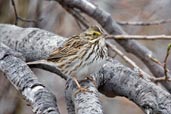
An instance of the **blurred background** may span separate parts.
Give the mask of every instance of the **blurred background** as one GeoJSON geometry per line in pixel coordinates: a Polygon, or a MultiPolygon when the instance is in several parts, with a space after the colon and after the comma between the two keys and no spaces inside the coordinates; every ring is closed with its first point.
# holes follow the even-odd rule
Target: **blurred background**
{"type": "MultiPolygon", "coordinates": [[[[75,18],[71,15],[56,2],[55,1],[41,0],[14,0],[16,5],[17,12],[19,16],[25,18],[34,20],[38,21],[36,23],[32,23],[23,22],[19,21],[18,26],[25,27],[35,27],[43,29],[60,35],[65,37],[69,37],[73,35],[82,32],[78,25],[75,18]]],[[[110,13],[115,20],[120,21],[137,21],[152,22],[158,20],[166,20],[171,18],[171,0],[88,0],[99,7],[104,10],[110,13]]],[[[0,114],[32,114],[31,106],[27,106],[26,102],[5,77],[2,72],[0,75],[0,114]]],[[[39,80],[51,91],[56,95],[59,107],[62,114],[67,114],[65,101],[64,94],[65,81],[59,77],[49,72],[38,69],[33,69],[39,80]]],[[[144,114],[140,108],[135,104],[127,99],[123,97],[108,98],[104,96],[99,93],[104,109],[104,114],[144,114]]],[[[148,26],[142,26],[122,25],[123,29],[128,33],[134,35],[158,35],[162,34],[171,35],[171,23],[164,24],[148,26]]],[[[0,23],[15,24],[15,19],[14,10],[10,0],[0,0],[0,23]]],[[[151,50],[158,59],[163,62],[166,52],[167,46],[169,42],[160,40],[162,41],[138,41],[151,50]]],[[[150,73],[146,66],[139,60],[134,56],[125,52],[120,46],[113,42],[114,44],[133,60],[143,69],[147,72],[150,73]]],[[[129,67],[120,57],[116,56],[113,52],[109,51],[109,54],[119,60],[123,64],[129,67]]],[[[93,25],[97,24],[94,20],[89,17],[84,15],[89,22],[93,25]]],[[[168,60],[168,68],[171,69],[171,55],[168,60]]]]}

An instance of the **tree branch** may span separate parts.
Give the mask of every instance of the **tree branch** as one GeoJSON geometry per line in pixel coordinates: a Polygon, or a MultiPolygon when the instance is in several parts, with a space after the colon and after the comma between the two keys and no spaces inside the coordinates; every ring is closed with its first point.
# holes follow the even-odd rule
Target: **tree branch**
{"type": "Polygon", "coordinates": [[[68,111],[69,114],[75,114],[72,112],[75,112],[77,114],[103,114],[103,111],[101,103],[98,96],[98,92],[96,87],[95,86],[91,81],[87,81],[81,82],[81,86],[84,87],[88,87],[88,89],[89,91],[85,93],[80,92],[77,94],[75,94],[78,90],[76,86],[75,82],[70,79],[67,82],[66,86],[65,95],[68,111]],[[73,109],[73,104],[76,107],[74,108],[73,109]]]}
{"type": "Polygon", "coordinates": [[[110,39],[121,40],[133,40],[131,39],[138,40],[171,40],[171,36],[165,35],[153,35],[149,36],[143,35],[109,35],[106,37],[110,39]]]}
{"type": "Polygon", "coordinates": [[[39,61],[29,62],[26,64],[30,66],[28,67],[35,68],[39,68],[50,72],[58,75],[62,78],[66,80],[67,80],[67,76],[62,73],[56,65],[57,64],[52,63],[42,60],[39,61]]]}
{"type": "Polygon", "coordinates": [[[36,28],[21,28],[13,25],[1,24],[0,25],[0,42],[2,42],[11,48],[17,50],[15,51],[21,52],[26,59],[26,61],[34,61],[44,59],[48,57],[53,50],[61,46],[62,44],[66,39],[60,36],[56,35],[52,33],[47,32],[47,31],[36,28]]]}
{"type": "Polygon", "coordinates": [[[15,25],[19,25],[18,24],[19,19],[20,21],[29,22],[38,23],[36,22],[43,20],[41,19],[37,20],[39,21],[28,19],[23,18],[18,15],[16,7],[14,0],[11,0],[12,5],[14,10],[15,18],[15,25]]]}
{"type": "Polygon", "coordinates": [[[168,75],[169,69],[167,67],[167,60],[169,56],[171,47],[171,43],[169,44],[168,45],[166,55],[164,61],[163,70],[164,68],[164,77],[158,78],[157,77],[156,81],[171,81],[170,77],[168,75]]]}
{"type": "Polygon", "coordinates": [[[128,98],[134,102],[144,110],[142,111],[148,112],[149,110],[150,114],[169,114],[171,111],[171,95],[166,91],[160,87],[153,83],[149,81],[147,81],[141,78],[138,74],[138,73],[133,72],[132,70],[122,65],[116,61],[110,59],[103,67],[98,73],[94,75],[97,81],[98,82],[96,82],[99,88],[99,91],[106,95],[107,96],[111,97],[115,95],[124,96],[128,98]]]}
{"type": "Polygon", "coordinates": [[[106,43],[109,47],[110,45],[110,48],[114,51],[126,62],[133,67],[133,68],[138,70],[140,76],[141,76],[145,79],[150,80],[148,79],[153,79],[154,80],[152,76],[151,76],[147,73],[145,72],[133,61],[118,49],[117,50],[116,46],[112,45],[110,42],[106,41],[106,43]]]}
{"type": "Polygon", "coordinates": [[[17,90],[21,92],[21,93],[25,98],[31,105],[33,109],[33,112],[37,114],[43,113],[54,114],[59,114],[59,111],[56,104],[56,100],[55,96],[51,93],[39,82],[38,81],[36,77],[23,60],[22,60],[23,58],[20,53],[16,52],[12,50],[2,43],[0,43],[0,70],[5,73],[6,76],[10,82],[14,85],[17,90]]]}
{"type": "Polygon", "coordinates": [[[136,22],[132,21],[132,22],[127,21],[129,22],[125,21],[116,21],[118,24],[123,25],[127,25],[140,26],[146,26],[157,25],[164,24],[171,23],[171,19],[167,19],[165,20],[158,20],[150,22],[142,22],[140,21],[136,22]]]}
{"type": "MultiPolygon", "coordinates": [[[[124,96],[134,102],[144,110],[144,112],[147,112],[165,114],[171,113],[171,95],[166,91],[153,83],[153,82],[145,80],[137,73],[115,61],[109,59],[103,66],[101,70],[93,75],[97,86],[95,87],[92,82],[87,81],[81,82],[82,86],[88,86],[89,91],[90,90],[94,92],[79,93],[75,95],[76,87],[75,83],[71,81],[67,81],[66,88],[66,97],[68,106],[72,106],[69,112],[71,114],[75,111],[79,113],[85,114],[90,109],[90,114],[94,112],[98,108],[99,114],[103,113],[101,105],[97,95],[96,87],[98,88],[98,90],[104,94],[109,97],[113,97],[117,95],[124,96]],[[96,106],[91,106],[93,102],[96,106]]],[[[0,35],[2,36],[0,40],[16,50],[20,50],[20,52],[25,54],[25,57],[31,60],[46,58],[48,55],[39,56],[44,52],[51,51],[60,45],[64,40],[60,37],[46,31],[43,31],[39,29],[36,29],[37,31],[29,37],[25,37],[30,35],[30,32],[35,31],[35,28],[22,29],[14,26],[6,25],[0,25],[0,35]],[[50,40],[54,41],[50,43],[60,44],[58,45],[53,45],[49,43],[43,43],[50,40]],[[16,42],[23,46],[23,50],[17,49],[21,47],[17,45],[16,46],[16,42]],[[30,54],[34,55],[35,51],[37,55],[30,58],[30,54]],[[15,34],[20,34],[18,37],[14,38],[15,34]],[[33,50],[28,50],[31,44],[33,50]],[[32,37],[39,39],[39,40],[33,40],[32,37]],[[2,38],[7,38],[8,42],[7,42],[2,38]],[[27,54],[24,50],[28,49],[27,54]],[[41,43],[40,42],[40,37],[42,38],[41,43]],[[47,35],[52,37],[46,37],[47,35]],[[10,30],[10,35],[8,34],[10,30]],[[41,35],[36,33],[41,33],[41,35]],[[29,38],[29,40],[25,39],[29,38]],[[13,43],[10,42],[13,41],[13,43]],[[24,47],[23,45],[24,42],[24,47]]],[[[21,87],[19,90],[25,89],[23,93],[25,96],[28,90],[28,86],[35,90],[37,86],[31,83],[35,81],[29,81],[23,84],[27,84],[26,88],[21,87]],[[32,84],[31,86],[28,84],[32,84]]],[[[17,62],[22,64],[21,66],[27,69],[23,71],[29,70],[21,60],[14,57],[9,57],[14,59],[10,62],[15,62],[16,65],[18,65],[17,62]]],[[[14,67],[13,71],[18,70],[20,70],[20,67],[14,67]]],[[[10,58],[7,56],[3,56],[0,58],[10,58]]],[[[25,73],[31,77],[33,74],[25,73]]],[[[18,80],[22,80],[21,76],[18,80]]],[[[8,69],[10,67],[3,67],[8,69]]],[[[38,82],[38,86],[42,87],[44,86],[40,86],[38,82]]],[[[8,71],[4,69],[4,72],[8,71]]],[[[21,82],[16,84],[22,84],[21,82]]],[[[6,63],[11,63],[9,62],[3,62],[6,63]]],[[[14,66],[9,65],[12,67],[14,66]]]]}

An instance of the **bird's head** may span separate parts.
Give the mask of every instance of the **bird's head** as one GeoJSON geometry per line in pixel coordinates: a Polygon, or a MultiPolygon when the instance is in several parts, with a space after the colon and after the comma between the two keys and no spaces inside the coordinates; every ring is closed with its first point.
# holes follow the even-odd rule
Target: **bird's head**
{"type": "Polygon", "coordinates": [[[96,26],[92,26],[90,27],[85,31],[81,34],[80,34],[83,39],[86,40],[91,41],[89,42],[94,41],[95,41],[99,39],[100,37],[101,39],[101,35],[102,37],[104,33],[100,27],[96,26]]]}

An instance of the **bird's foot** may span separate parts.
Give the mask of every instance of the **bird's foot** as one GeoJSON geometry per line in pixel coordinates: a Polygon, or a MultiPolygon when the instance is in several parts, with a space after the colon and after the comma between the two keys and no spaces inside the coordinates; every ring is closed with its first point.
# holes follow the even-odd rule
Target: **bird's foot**
{"type": "Polygon", "coordinates": [[[98,87],[95,85],[97,85],[95,80],[92,78],[94,77],[88,76],[87,75],[86,79],[80,81],[80,82],[84,82],[88,80],[89,80],[96,86],[94,87],[98,87]]]}
{"type": "Polygon", "coordinates": [[[88,90],[88,87],[78,87],[78,90],[74,93],[75,97],[78,93],[82,92],[80,93],[84,93],[88,92],[92,93],[93,91],[88,90]]]}

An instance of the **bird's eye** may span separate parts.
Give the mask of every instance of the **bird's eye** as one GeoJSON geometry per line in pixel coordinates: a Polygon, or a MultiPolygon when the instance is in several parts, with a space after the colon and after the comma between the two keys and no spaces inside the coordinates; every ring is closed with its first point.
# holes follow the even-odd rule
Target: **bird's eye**
{"type": "Polygon", "coordinates": [[[94,36],[98,35],[94,32],[93,35],[94,36]]]}
{"type": "Polygon", "coordinates": [[[93,32],[93,36],[100,36],[101,33],[97,32],[93,32]]]}

